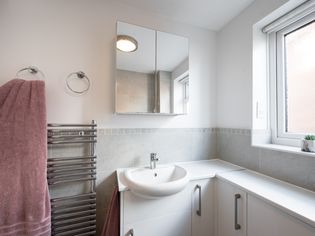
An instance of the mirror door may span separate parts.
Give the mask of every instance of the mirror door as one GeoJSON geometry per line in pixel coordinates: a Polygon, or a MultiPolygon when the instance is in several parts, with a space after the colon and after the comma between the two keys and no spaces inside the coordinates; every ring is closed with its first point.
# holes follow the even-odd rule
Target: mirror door
{"type": "Polygon", "coordinates": [[[159,114],[168,115],[187,114],[188,110],[189,94],[189,68],[188,39],[183,37],[138,26],[129,24],[122,22],[117,22],[117,29],[116,70],[116,113],[121,114],[159,114]]]}

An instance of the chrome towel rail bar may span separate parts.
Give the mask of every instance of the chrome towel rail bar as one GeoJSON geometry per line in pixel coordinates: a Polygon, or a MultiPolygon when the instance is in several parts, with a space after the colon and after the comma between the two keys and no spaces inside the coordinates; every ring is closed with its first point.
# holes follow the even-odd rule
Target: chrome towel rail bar
{"type": "Polygon", "coordinates": [[[59,135],[48,134],[48,138],[51,139],[66,139],[81,138],[87,138],[96,137],[96,135],[92,135],[88,134],[89,135],[84,134],[78,135],[69,135],[65,136],[58,134],[59,135]]]}
{"type": "Polygon", "coordinates": [[[93,124],[93,120],[91,124],[63,124],[51,123],[46,126],[50,127],[97,127],[97,124],[94,122],[93,124]]]}
{"type": "Polygon", "coordinates": [[[91,221],[87,221],[78,223],[70,224],[69,226],[69,224],[59,227],[58,230],[63,231],[74,228],[77,228],[81,226],[88,226],[92,224],[95,224],[96,222],[96,220],[89,220],[91,221]]]}
{"type": "Polygon", "coordinates": [[[74,219],[78,217],[85,216],[90,216],[94,214],[96,214],[96,209],[89,209],[91,210],[79,211],[77,212],[64,214],[60,215],[56,214],[57,215],[53,216],[53,221],[58,220],[64,220],[70,218],[74,219]]]}
{"type": "Polygon", "coordinates": [[[96,161],[94,160],[92,161],[69,161],[61,163],[56,162],[52,163],[48,163],[49,168],[53,168],[67,166],[79,165],[96,164],[96,161]]]}
{"type": "Polygon", "coordinates": [[[64,204],[56,203],[52,204],[52,209],[55,209],[62,208],[70,206],[71,208],[71,206],[75,206],[79,204],[80,206],[83,203],[95,203],[96,201],[96,199],[85,199],[81,200],[77,200],[76,202],[72,202],[64,204]]]}
{"type": "Polygon", "coordinates": [[[91,198],[96,197],[96,193],[94,191],[93,193],[89,193],[77,195],[64,197],[59,198],[55,198],[51,200],[52,203],[56,202],[60,202],[70,200],[84,198],[93,197],[91,198]]]}
{"type": "Polygon", "coordinates": [[[90,175],[95,175],[96,173],[95,171],[91,171],[83,174],[80,174],[76,173],[68,174],[57,175],[49,174],[47,178],[50,179],[57,179],[71,177],[75,176],[90,175]]]}
{"type": "Polygon", "coordinates": [[[64,183],[68,183],[82,181],[92,181],[96,180],[96,177],[86,177],[88,178],[84,178],[68,179],[56,180],[56,181],[48,179],[48,184],[51,185],[55,185],[64,183]]]}
{"type": "Polygon", "coordinates": [[[76,171],[91,170],[95,170],[95,167],[88,167],[72,168],[60,168],[59,166],[59,169],[50,169],[50,167],[48,171],[48,175],[51,173],[59,173],[76,171]]]}
{"type": "Polygon", "coordinates": [[[92,219],[93,220],[95,216],[96,215],[87,215],[89,216],[78,217],[74,219],[70,219],[72,218],[66,220],[62,220],[60,221],[56,220],[54,223],[54,225],[58,226],[61,225],[69,224],[74,223],[80,221],[88,221],[92,219]]]}
{"type": "Polygon", "coordinates": [[[57,128],[53,129],[54,128],[48,128],[48,133],[63,133],[76,132],[81,131],[79,132],[94,133],[96,132],[96,129],[91,129],[83,128],[77,129],[79,128],[73,129],[75,128],[61,129],[57,128]]]}
{"type": "Polygon", "coordinates": [[[87,143],[96,143],[96,140],[78,140],[76,141],[48,141],[48,144],[72,144],[87,143]]]}
{"type": "MultiPolygon", "coordinates": [[[[51,192],[61,187],[61,193],[66,192],[62,195],[51,199],[52,217],[52,235],[55,236],[83,236],[88,235],[95,236],[96,232],[96,193],[95,189],[96,173],[96,162],[97,158],[95,154],[95,145],[97,141],[97,126],[93,120],[91,124],[47,124],[47,139],[48,147],[57,150],[58,155],[49,157],[47,163],[47,180],[51,192]],[[62,191],[63,184],[74,184],[74,186],[78,184],[83,184],[85,193],[78,193],[70,196],[71,192],[62,191]],[[59,153],[64,153],[67,148],[70,150],[65,153],[70,153],[72,149],[82,152],[82,155],[73,155],[63,156],[59,153]],[[57,148],[62,148],[59,152],[57,148]],[[88,183],[89,189],[86,188],[88,183]]],[[[53,150],[49,153],[55,153],[53,150]]]]}
{"type": "Polygon", "coordinates": [[[75,160],[90,159],[94,159],[97,157],[95,156],[76,156],[74,157],[62,157],[50,158],[48,159],[48,163],[52,163],[60,161],[66,161],[75,160]]]}
{"type": "Polygon", "coordinates": [[[96,228],[95,223],[94,226],[92,226],[84,227],[72,230],[68,230],[65,232],[56,232],[56,234],[54,235],[59,236],[75,236],[73,235],[77,236],[79,235],[78,233],[83,231],[83,230],[87,231],[87,230],[91,231],[89,230],[95,230],[96,228]]]}
{"type": "Polygon", "coordinates": [[[96,204],[91,204],[89,203],[88,205],[78,206],[70,207],[59,209],[52,209],[52,212],[56,214],[60,214],[67,213],[71,211],[84,210],[92,209],[96,208],[96,204]]]}

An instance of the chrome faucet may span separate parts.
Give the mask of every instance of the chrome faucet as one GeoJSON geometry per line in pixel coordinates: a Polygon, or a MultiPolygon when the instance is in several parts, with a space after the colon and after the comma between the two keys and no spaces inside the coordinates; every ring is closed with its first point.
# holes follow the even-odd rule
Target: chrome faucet
{"type": "Polygon", "coordinates": [[[157,158],[157,153],[151,153],[150,156],[150,169],[155,169],[156,167],[156,162],[159,161],[159,158],[157,158]]]}

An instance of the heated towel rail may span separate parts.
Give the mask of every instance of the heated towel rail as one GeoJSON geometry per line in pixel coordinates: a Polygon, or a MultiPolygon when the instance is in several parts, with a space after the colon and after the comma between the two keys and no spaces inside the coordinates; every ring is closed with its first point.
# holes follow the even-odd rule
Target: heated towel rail
{"type": "Polygon", "coordinates": [[[47,177],[51,198],[52,236],[83,236],[96,234],[96,192],[95,188],[96,182],[96,163],[95,146],[97,139],[97,126],[94,120],[89,124],[48,124],[47,133],[48,150],[47,173],[47,177]]]}

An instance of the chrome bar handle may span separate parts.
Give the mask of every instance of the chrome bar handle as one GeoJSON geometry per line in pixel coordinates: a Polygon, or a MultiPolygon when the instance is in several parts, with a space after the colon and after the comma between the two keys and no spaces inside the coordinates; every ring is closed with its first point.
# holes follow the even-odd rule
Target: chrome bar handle
{"type": "MultiPolygon", "coordinates": [[[[96,155],[95,153],[96,147],[96,139],[93,137],[91,137],[91,141],[95,141],[94,143],[90,143],[90,156],[92,156],[92,157],[96,155]]],[[[92,180],[91,187],[91,192],[96,192],[96,178],[93,182],[92,180]]],[[[90,128],[94,131],[96,131],[96,121],[94,120],[92,120],[92,128],[90,128]]],[[[96,170],[96,163],[93,163],[92,167],[93,166],[96,170]]],[[[91,158],[91,162],[97,161],[92,158],[91,158]]],[[[91,176],[92,177],[94,177],[92,173],[91,176]]]]}
{"type": "Polygon", "coordinates": [[[239,230],[241,229],[241,225],[238,222],[238,199],[242,198],[241,197],[241,195],[239,194],[235,194],[234,199],[234,208],[235,206],[234,213],[235,213],[234,218],[235,222],[234,220],[234,228],[235,230],[239,230]]]}
{"type": "Polygon", "coordinates": [[[135,230],[131,229],[128,231],[128,235],[130,236],[134,236],[134,231],[135,230]]]}
{"type": "Polygon", "coordinates": [[[195,189],[198,189],[199,193],[198,204],[199,204],[198,209],[196,212],[197,215],[200,216],[201,216],[201,203],[202,199],[201,194],[202,196],[202,190],[200,185],[196,185],[195,189]]]}

